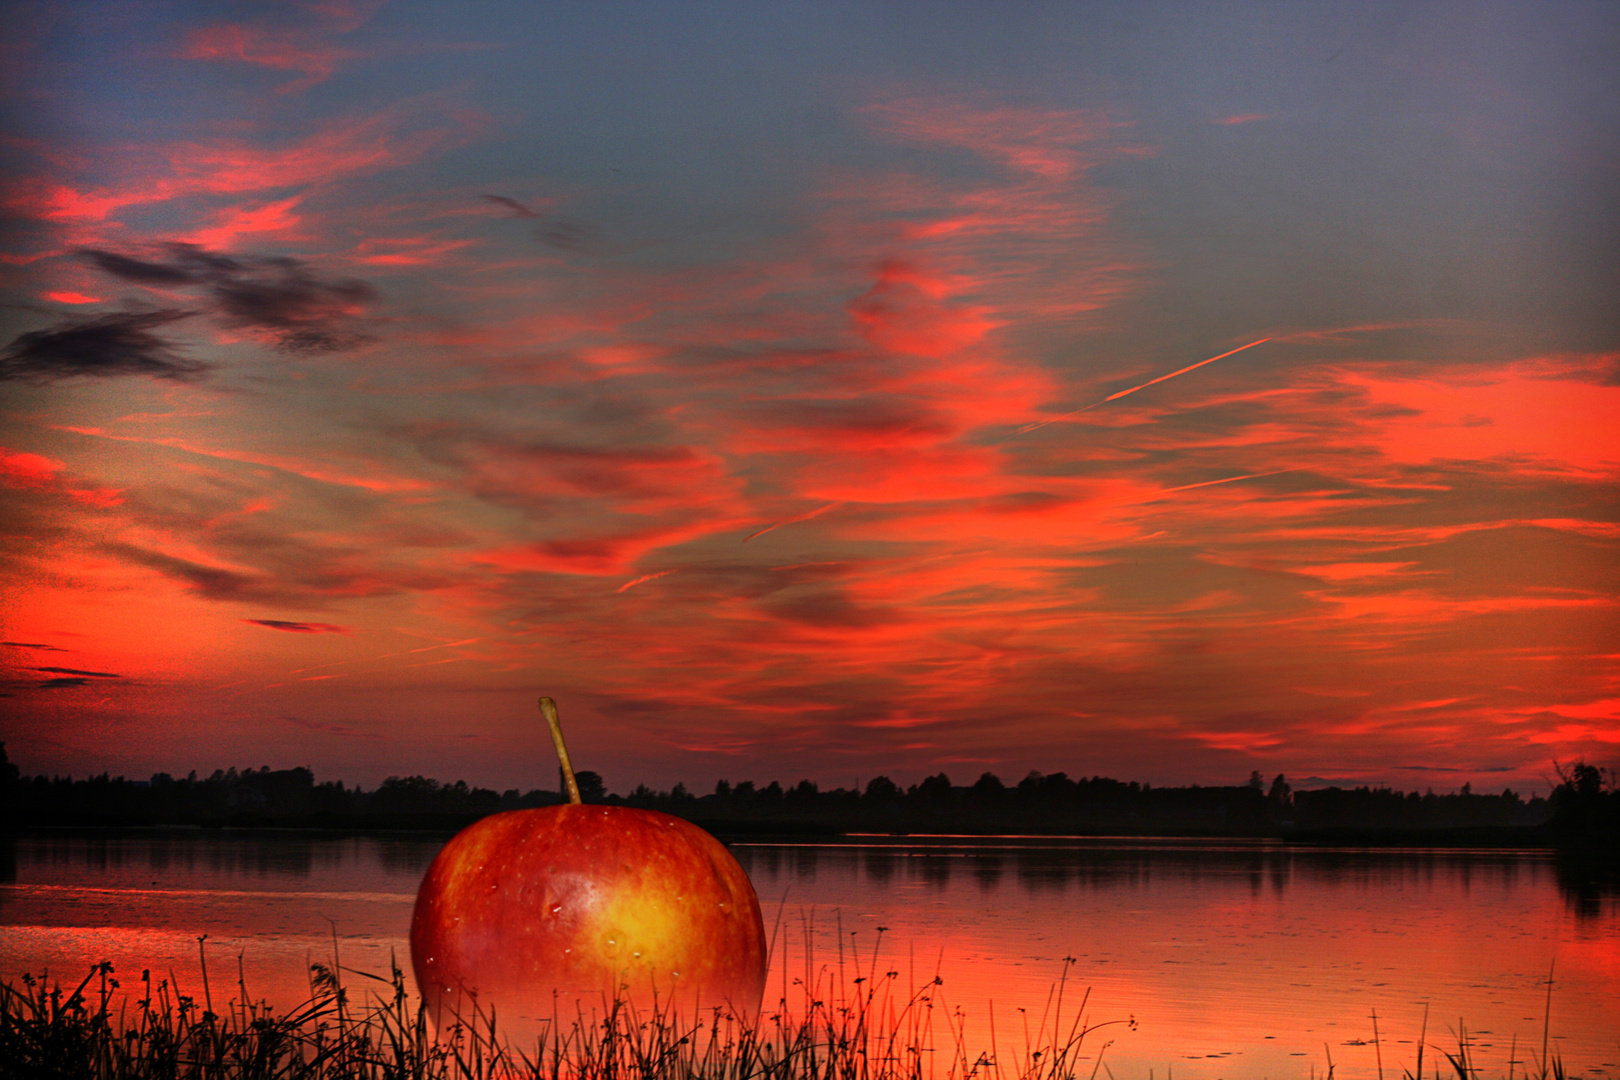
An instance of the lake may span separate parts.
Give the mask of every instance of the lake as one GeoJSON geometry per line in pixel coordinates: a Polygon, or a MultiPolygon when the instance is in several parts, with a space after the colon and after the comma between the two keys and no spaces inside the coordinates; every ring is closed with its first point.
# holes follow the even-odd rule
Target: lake
{"type": "MultiPolygon", "coordinates": [[[[1519,1073],[1541,1044],[1549,971],[1553,979],[1548,1038],[1569,1065],[1597,1076],[1620,1075],[1620,905],[1612,893],[1583,883],[1549,851],[1319,848],[1260,841],[856,837],[815,845],[736,844],[732,849],[754,882],[777,942],[769,1001],[810,965],[889,972],[908,988],[940,978],[935,1005],[961,1011],[970,1045],[988,1048],[993,1010],[998,1050],[1014,1054],[1061,982],[1066,1016],[1087,989],[1086,1021],[1136,1020],[1099,1029],[1086,1042],[1114,1077],[1304,1077],[1326,1073],[1329,1054],[1338,1078],[1376,1077],[1379,1048],[1387,1076],[1412,1067],[1426,1008],[1429,1041],[1452,1051],[1462,1022],[1484,1075],[1505,1074],[1514,1040],[1519,1073]],[[1382,1047],[1373,1046],[1375,1010],[1382,1047]]],[[[408,928],[416,885],[444,835],[336,835],[291,831],[40,830],[21,833],[0,856],[0,978],[13,979],[26,971],[76,983],[93,962],[109,959],[127,989],[145,969],[202,1000],[201,948],[216,1007],[246,991],[285,1007],[309,995],[308,965],[338,955],[344,968],[386,977],[395,958],[409,975],[408,928]]],[[[383,988],[360,974],[347,974],[351,989],[383,988]]]]}

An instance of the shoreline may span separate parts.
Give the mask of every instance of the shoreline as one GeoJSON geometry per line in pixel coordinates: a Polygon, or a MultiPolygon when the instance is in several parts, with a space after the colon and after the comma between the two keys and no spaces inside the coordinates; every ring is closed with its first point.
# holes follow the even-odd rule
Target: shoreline
{"type": "MultiPolygon", "coordinates": [[[[875,846],[985,846],[1038,847],[1069,842],[1104,843],[1114,846],[1184,842],[1320,848],[1406,848],[1561,852],[1620,857],[1605,837],[1573,837],[1542,826],[1484,826],[1449,828],[1375,828],[1338,827],[1262,830],[1126,830],[1116,829],[1001,832],[919,832],[847,830],[817,823],[747,823],[687,818],[725,843],[814,846],[823,844],[875,846]]],[[[293,833],[322,836],[414,836],[447,838],[486,815],[413,816],[397,818],[358,818],[339,820],[238,818],[198,823],[97,819],[47,822],[11,822],[0,825],[0,838],[31,833],[96,833],[120,831],[196,835],[293,833]]]]}

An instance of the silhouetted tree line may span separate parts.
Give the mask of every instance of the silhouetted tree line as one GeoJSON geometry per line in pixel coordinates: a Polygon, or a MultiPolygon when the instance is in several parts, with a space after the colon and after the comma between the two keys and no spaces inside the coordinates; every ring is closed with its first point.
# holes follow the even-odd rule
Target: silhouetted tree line
{"type": "MultiPolygon", "coordinates": [[[[0,805],[4,805],[7,822],[24,825],[132,825],[281,826],[358,828],[454,828],[500,810],[543,806],[563,801],[559,793],[539,790],[502,792],[470,786],[464,781],[445,783],[421,776],[389,777],[371,792],[339,781],[318,782],[309,768],[218,770],[205,777],[193,772],[181,778],[162,772],[142,781],[101,774],[75,780],[70,777],[20,776],[0,745],[0,805]]],[[[601,780],[581,773],[582,786],[601,794],[601,780]]]]}
{"type": "MultiPolygon", "coordinates": [[[[1620,797],[1613,774],[1582,762],[1558,770],[1560,781],[1549,798],[1524,798],[1514,792],[1474,793],[1468,785],[1451,794],[1404,792],[1378,787],[1294,790],[1282,774],[1267,784],[1257,772],[1244,785],[1172,787],[1033,771],[1013,785],[986,771],[971,785],[957,785],[943,772],[904,788],[882,775],[863,787],[822,789],[807,779],[794,784],[719,781],[712,792],[697,796],[680,783],[667,792],[640,785],[625,795],[609,794],[596,772],[577,774],[584,800],[657,809],[695,821],[721,834],[957,833],[966,834],[1320,835],[1331,837],[1386,831],[1449,833],[1506,829],[1551,842],[1555,837],[1620,838],[1620,797]]],[[[218,770],[208,776],[158,774],[145,781],[114,777],[21,777],[0,746],[0,802],[12,823],[66,825],[146,824],[387,828],[455,828],[493,812],[557,804],[564,799],[558,791],[479,788],[420,776],[388,777],[372,792],[337,781],[318,782],[309,768],[218,770]]]]}
{"type": "Polygon", "coordinates": [[[668,793],[637,787],[622,801],[699,820],[721,832],[784,831],[807,826],[841,832],[1004,834],[1124,834],[1266,836],[1348,828],[1422,830],[1508,829],[1542,825],[1554,818],[1555,804],[1539,797],[1524,798],[1509,790],[1493,795],[1474,794],[1467,786],[1455,794],[1406,793],[1380,788],[1294,790],[1280,774],[1269,785],[1256,773],[1243,785],[1163,787],[1096,776],[1088,778],[1032,771],[1012,786],[987,771],[971,785],[956,785],[942,772],[904,789],[881,775],[861,789],[822,790],[806,779],[794,786],[718,783],[713,793],[695,798],[680,787],[668,793]]]}

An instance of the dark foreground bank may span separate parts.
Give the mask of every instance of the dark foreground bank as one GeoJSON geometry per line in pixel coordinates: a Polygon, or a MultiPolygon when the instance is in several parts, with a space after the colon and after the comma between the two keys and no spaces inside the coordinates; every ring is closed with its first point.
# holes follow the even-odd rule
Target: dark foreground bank
{"type": "MultiPolygon", "coordinates": [[[[385,991],[359,1005],[341,982],[337,961],[312,967],[314,997],[283,1015],[223,985],[217,993],[205,982],[201,999],[143,971],[127,1004],[112,964],[95,964],[76,988],[26,977],[0,985],[0,1077],[88,1080],[164,1078],[168,1080],[381,1080],[386,1077],[417,1080],[786,1080],[1077,1080],[1104,1075],[1112,1028],[1137,1026],[1134,1018],[1086,1020],[1086,997],[1056,993],[1057,1010],[1036,1032],[982,1046],[970,1045],[947,1009],[933,1010],[938,980],[909,988],[896,985],[896,971],[844,984],[817,977],[799,988],[799,1002],[767,1002],[762,1016],[752,1024],[720,1011],[692,1019],[642,1012],[614,1003],[599,1014],[562,1017],[519,1042],[507,1038],[495,1016],[481,1013],[435,1023],[395,969],[385,991]]],[[[1390,1047],[1390,1075],[1423,1076],[1425,1067],[1474,1080],[1483,1076],[1465,1026],[1460,1025],[1447,1044],[1420,1037],[1415,1046],[1390,1047]]],[[[1574,1075],[1544,1039],[1509,1056],[1508,1079],[1546,1080],[1574,1075]]],[[[1334,1074],[1330,1048],[1310,1073],[1334,1074]]]]}

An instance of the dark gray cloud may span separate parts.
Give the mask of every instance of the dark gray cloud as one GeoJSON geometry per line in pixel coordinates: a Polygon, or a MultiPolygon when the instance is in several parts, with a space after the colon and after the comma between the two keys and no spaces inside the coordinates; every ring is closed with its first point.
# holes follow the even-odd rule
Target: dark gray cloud
{"type": "Polygon", "coordinates": [[[322,281],[296,260],[285,258],[265,261],[253,274],[221,276],[214,281],[210,290],[221,314],[230,325],[268,330],[282,349],[299,352],[331,352],[352,349],[372,339],[353,327],[356,311],[376,298],[371,286],[356,279],[322,281]]]}
{"type": "Polygon", "coordinates": [[[23,648],[57,652],[64,652],[68,651],[52,645],[40,643],[30,643],[7,641],[0,641],[0,645],[18,648],[23,648]]]}
{"type": "Polygon", "coordinates": [[[186,284],[195,280],[193,273],[179,267],[148,262],[106,251],[88,250],[83,253],[88,260],[105,272],[117,277],[143,284],[160,285],[186,284]]]}
{"type": "Polygon", "coordinates": [[[121,543],[104,546],[107,553],[150,568],[187,584],[198,594],[211,599],[244,599],[251,595],[259,583],[248,576],[224,569],[202,565],[191,561],[121,543]]]}
{"type": "Polygon", "coordinates": [[[243,622],[286,632],[301,633],[347,633],[349,628],[327,623],[293,621],[266,619],[247,619],[243,622]]]}
{"type": "Polygon", "coordinates": [[[518,201],[509,197],[491,194],[484,194],[481,198],[510,210],[513,216],[524,218],[537,218],[541,215],[518,201]]]}
{"type": "Polygon", "coordinates": [[[142,375],[171,380],[188,380],[199,376],[211,366],[185,357],[156,330],[189,317],[193,313],[175,308],[144,312],[123,312],[90,319],[68,319],[49,329],[26,332],[15,338],[0,357],[0,379],[46,382],[80,376],[108,377],[126,375],[142,375]]]}
{"type": "Polygon", "coordinates": [[[235,258],[189,244],[173,243],[165,246],[166,259],[147,260],[105,250],[85,249],[79,254],[107,274],[145,286],[197,287],[212,310],[229,326],[268,333],[280,349],[296,352],[329,352],[350,350],[372,339],[359,327],[363,310],[377,299],[374,288],[357,278],[324,278],[302,261],[288,257],[235,258]]]}
{"type": "Polygon", "coordinates": [[[575,223],[564,220],[555,221],[537,226],[533,235],[537,241],[547,246],[566,251],[578,251],[590,245],[593,239],[593,235],[590,230],[575,223]]]}
{"type": "Polygon", "coordinates": [[[281,719],[286,723],[315,732],[349,738],[376,740],[383,738],[381,733],[361,730],[348,725],[333,722],[312,720],[294,716],[285,716],[281,719]]]}
{"type": "Polygon", "coordinates": [[[78,676],[100,678],[122,678],[117,674],[59,667],[42,666],[33,668],[33,670],[43,672],[61,675],[78,676]]]}

